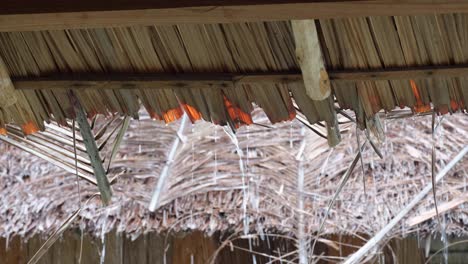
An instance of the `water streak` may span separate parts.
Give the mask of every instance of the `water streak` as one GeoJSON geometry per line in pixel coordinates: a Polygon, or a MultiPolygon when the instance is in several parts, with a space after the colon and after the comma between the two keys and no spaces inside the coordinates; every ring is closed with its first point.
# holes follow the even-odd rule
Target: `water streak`
{"type": "Polygon", "coordinates": [[[249,234],[249,217],[247,213],[248,189],[247,191],[247,189],[245,179],[245,169],[243,159],[244,154],[243,153],[242,149],[240,147],[238,139],[234,132],[230,126],[224,126],[223,128],[225,132],[229,137],[236,148],[236,151],[239,157],[239,166],[241,171],[243,191],[243,199],[242,203],[243,217],[244,233],[245,235],[249,234]]]}
{"type": "MultiPolygon", "coordinates": [[[[253,251],[252,242],[252,238],[250,237],[248,238],[249,242],[249,250],[252,251],[253,251]]],[[[257,264],[256,258],[255,254],[252,254],[252,262],[253,264],[257,264]]]]}
{"type": "Polygon", "coordinates": [[[106,246],[105,233],[105,229],[104,224],[101,231],[101,233],[102,249],[100,257],[100,264],[104,264],[105,260],[106,250],[106,246]]]}
{"type": "Polygon", "coordinates": [[[441,240],[443,244],[444,248],[443,253],[444,263],[447,264],[448,264],[448,253],[449,243],[446,231],[446,218],[444,215],[443,218],[441,229],[441,240]]]}

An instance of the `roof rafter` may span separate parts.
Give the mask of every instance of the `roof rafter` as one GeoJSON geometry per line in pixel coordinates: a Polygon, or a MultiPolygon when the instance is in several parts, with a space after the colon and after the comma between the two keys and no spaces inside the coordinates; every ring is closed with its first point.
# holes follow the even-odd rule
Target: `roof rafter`
{"type": "Polygon", "coordinates": [[[241,0],[228,1],[224,0],[205,0],[191,1],[185,0],[169,1],[131,0],[105,1],[95,1],[87,0],[75,2],[55,0],[36,1],[32,0],[3,1],[0,13],[0,31],[24,31],[81,28],[109,27],[138,25],[202,23],[222,23],[256,21],[290,20],[295,19],[312,19],[344,17],[369,16],[414,15],[444,13],[458,13],[468,11],[468,0],[409,0],[405,1],[391,0],[380,0],[376,1],[364,0],[351,1],[347,0],[330,1],[324,0],[317,0],[313,1],[301,0],[290,1],[284,0],[255,0],[251,1],[241,0]]]}

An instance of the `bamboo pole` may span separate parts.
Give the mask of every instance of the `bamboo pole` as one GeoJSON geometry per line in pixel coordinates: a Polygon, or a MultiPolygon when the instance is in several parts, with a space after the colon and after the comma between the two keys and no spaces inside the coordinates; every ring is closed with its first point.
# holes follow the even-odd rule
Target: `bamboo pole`
{"type": "MultiPolygon", "coordinates": [[[[417,195],[416,195],[410,203],[382,229],[373,237],[362,247],[345,261],[344,264],[349,264],[358,263],[375,245],[379,243],[392,228],[400,221],[431,191],[433,187],[432,183],[430,183],[417,195]]],[[[468,145],[466,145],[442,170],[438,174],[435,179],[435,183],[438,183],[464,156],[468,151],[468,145]]]]}

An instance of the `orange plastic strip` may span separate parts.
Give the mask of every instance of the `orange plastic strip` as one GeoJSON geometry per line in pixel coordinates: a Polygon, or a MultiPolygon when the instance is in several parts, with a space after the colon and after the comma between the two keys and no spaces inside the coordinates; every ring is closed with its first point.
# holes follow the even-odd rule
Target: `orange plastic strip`
{"type": "Polygon", "coordinates": [[[39,130],[35,124],[32,122],[30,121],[28,122],[22,126],[22,130],[25,135],[29,135],[38,132],[39,130]]]}
{"type": "Polygon", "coordinates": [[[182,104],[182,106],[185,111],[189,117],[192,123],[201,119],[201,114],[198,110],[191,106],[187,104],[182,104]]]}
{"type": "Polygon", "coordinates": [[[414,80],[410,80],[410,84],[414,95],[416,99],[416,103],[414,106],[414,111],[418,113],[420,113],[429,112],[431,109],[430,105],[424,104],[422,100],[420,95],[419,90],[414,80]]]}
{"type": "Polygon", "coordinates": [[[234,106],[227,98],[228,97],[224,96],[224,103],[229,115],[231,119],[235,125],[236,129],[243,125],[249,125],[253,124],[253,121],[251,115],[243,111],[238,107],[234,106]]]}
{"type": "Polygon", "coordinates": [[[461,108],[458,103],[454,100],[452,99],[450,102],[451,108],[453,112],[454,110],[454,112],[460,109],[461,108]]]}
{"type": "Polygon", "coordinates": [[[164,113],[162,118],[166,123],[170,123],[175,121],[182,117],[183,113],[183,111],[180,107],[178,108],[171,109],[164,113]]]}

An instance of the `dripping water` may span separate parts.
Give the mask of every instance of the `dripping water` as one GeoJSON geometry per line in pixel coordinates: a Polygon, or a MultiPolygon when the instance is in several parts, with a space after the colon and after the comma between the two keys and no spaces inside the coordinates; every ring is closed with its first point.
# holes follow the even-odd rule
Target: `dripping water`
{"type": "Polygon", "coordinates": [[[101,233],[102,249],[100,257],[100,264],[104,264],[105,260],[106,250],[106,246],[105,233],[104,228],[103,226],[101,233]]]}
{"type": "Polygon", "coordinates": [[[326,169],[327,169],[330,158],[334,150],[334,148],[330,148],[330,149],[324,162],[320,170],[320,173],[318,177],[317,178],[317,184],[321,184],[320,183],[322,179],[322,176],[326,175],[326,169]]]}
{"type": "Polygon", "coordinates": [[[441,240],[443,244],[444,249],[443,250],[443,255],[444,263],[447,264],[448,264],[448,250],[449,244],[446,229],[446,218],[444,215],[441,228],[441,240]]]}
{"type": "Polygon", "coordinates": [[[217,151],[217,136],[218,138],[217,131],[217,126],[215,126],[214,133],[214,140],[215,144],[214,151],[214,182],[216,185],[217,181],[217,172],[218,168],[217,151]]]}
{"type": "Polygon", "coordinates": [[[416,232],[417,232],[417,240],[418,248],[421,248],[421,242],[420,231],[418,228],[416,232]]]}
{"type": "MultiPolygon", "coordinates": [[[[252,238],[250,237],[248,238],[249,244],[249,249],[252,253],[253,249],[252,242],[252,238]]],[[[255,254],[252,254],[252,263],[255,264],[257,263],[255,254]]]]}
{"type": "MultiPolygon", "coordinates": [[[[138,132],[140,136],[141,134],[141,120],[138,120],[138,132]]],[[[138,154],[141,154],[142,150],[142,147],[141,142],[138,147],[138,154]]]]}
{"type": "Polygon", "coordinates": [[[192,163],[191,173],[192,179],[192,184],[194,180],[194,174],[195,156],[194,142],[195,130],[194,125],[192,122],[191,128],[191,132],[192,136],[191,141],[191,145],[192,163]]]}
{"type": "Polygon", "coordinates": [[[289,137],[290,149],[293,149],[293,126],[291,121],[290,124],[289,137]]]}
{"type": "Polygon", "coordinates": [[[223,128],[225,132],[229,137],[236,148],[236,151],[239,157],[239,165],[241,172],[242,180],[243,200],[242,205],[243,215],[244,235],[247,235],[249,232],[249,219],[247,213],[248,190],[247,189],[245,179],[245,169],[243,161],[243,152],[239,145],[239,142],[237,137],[230,126],[224,126],[223,128]]]}

